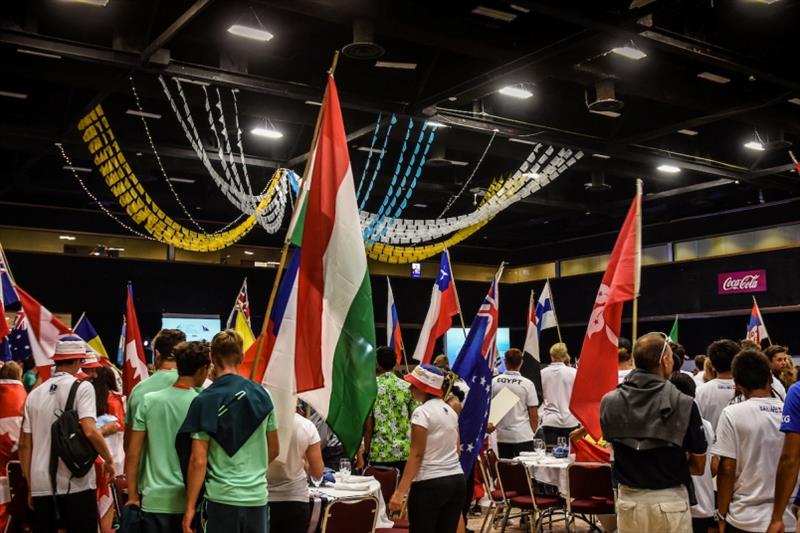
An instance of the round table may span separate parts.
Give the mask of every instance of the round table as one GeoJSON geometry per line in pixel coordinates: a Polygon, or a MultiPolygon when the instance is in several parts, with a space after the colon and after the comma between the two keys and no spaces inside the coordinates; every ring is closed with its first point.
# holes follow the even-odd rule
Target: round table
{"type": "Polygon", "coordinates": [[[366,484],[368,489],[360,491],[336,489],[336,485],[324,486],[317,488],[310,488],[309,492],[312,509],[308,533],[314,533],[319,531],[324,514],[325,505],[337,499],[356,499],[371,496],[376,498],[378,502],[376,529],[385,528],[391,528],[395,525],[388,518],[380,484],[374,477],[352,475],[349,481],[350,484],[366,484]]]}
{"type": "Polygon", "coordinates": [[[539,482],[557,487],[560,495],[566,498],[568,486],[568,481],[567,470],[572,461],[570,458],[558,459],[548,455],[543,458],[530,456],[521,456],[514,458],[525,465],[531,478],[539,482]]]}

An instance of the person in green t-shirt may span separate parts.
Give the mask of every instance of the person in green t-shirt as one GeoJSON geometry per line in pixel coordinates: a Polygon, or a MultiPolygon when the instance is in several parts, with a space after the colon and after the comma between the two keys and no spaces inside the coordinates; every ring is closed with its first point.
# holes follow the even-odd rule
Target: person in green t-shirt
{"type": "Polygon", "coordinates": [[[124,446],[127,453],[129,445],[131,430],[139,405],[146,394],[164,389],[171,386],[178,378],[175,359],[174,350],[178,344],[186,341],[185,333],[176,329],[162,329],[156,335],[152,343],[154,354],[156,371],[153,375],[137,384],[132,390],[127,399],[127,405],[125,415],[124,446]]]}
{"type": "Polygon", "coordinates": [[[268,533],[269,519],[267,484],[267,467],[279,454],[276,416],[271,397],[263,387],[239,375],[243,355],[241,338],[234,330],[228,329],[215,335],[211,344],[211,355],[217,377],[213,384],[199,394],[193,401],[176,441],[179,455],[185,453],[184,443],[187,436],[191,437],[187,476],[186,504],[183,525],[184,532],[193,531],[201,489],[205,487],[205,495],[201,505],[201,517],[204,533],[268,533]]]}
{"type": "Polygon", "coordinates": [[[204,383],[210,364],[210,348],[206,341],[181,342],[174,349],[178,378],[172,386],[145,395],[138,408],[134,420],[125,467],[128,483],[129,499],[127,504],[142,507],[142,532],[180,533],[186,497],[183,477],[175,445],[175,438],[197,393],[195,389],[204,383]]]}

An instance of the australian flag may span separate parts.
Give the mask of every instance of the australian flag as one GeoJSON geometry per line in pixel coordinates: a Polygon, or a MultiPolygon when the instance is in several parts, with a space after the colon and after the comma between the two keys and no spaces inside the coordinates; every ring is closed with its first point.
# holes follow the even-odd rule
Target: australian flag
{"type": "Polygon", "coordinates": [[[3,360],[23,361],[32,355],[32,351],[27,331],[27,325],[24,316],[24,312],[19,311],[16,316],[13,327],[8,336],[3,344],[3,360]]]}
{"type": "Polygon", "coordinates": [[[499,303],[498,280],[496,275],[487,294],[473,321],[466,339],[453,366],[453,371],[461,377],[470,388],[459,418],[459,430],[461,446],[460,462],[466,476],[471,473],[476,458],[482,447],[488,421],[491,393],[492,370],[496,357],[496,338],[499,316],[499,303]]]}

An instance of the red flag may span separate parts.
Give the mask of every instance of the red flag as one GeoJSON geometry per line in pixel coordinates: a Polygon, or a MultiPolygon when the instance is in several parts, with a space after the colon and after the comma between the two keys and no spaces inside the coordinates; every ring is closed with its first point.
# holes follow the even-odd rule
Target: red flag
{"type": "Polygon", "coordinates": [[[146,363],[143,344],[140,332],[132,295],[132,286],[129,282],[127,289],[126,320],[127,327],[126,328],[123,369],[123,395],[128,396],[136,384],[148,377],[148,373],[146,363]]]}
{"type": "Polygon", "coordinates": [[[632,300],[638,295],[641,251],[641,181],[637,185],[637,194],[631,205],[612,252],[596,298],[582,346],[577,373],[570,402],[570,410],[592,437],[598,440],[601,435],[599,408],[602,397],[617,386],[618,356],[618,338],[620,334],[623,303],[632,300]]]}
{"type": "Polygon", "coordinates": [[[50,368],[53,364],[51,359],[55,351],[56,343],[60,335],[70,333],[70,329],[47,309],[25,291],[20,286],[15,287],[21,303],[27,325],[27,332],[32,354],[42,380],[48,379],[50,374],[50,368]]]}
{"type": "MultiPolygon", "coordinates": [[[[0,380],[0,476],[7,476],[7,465],[9,461],[18,459],[18,439],[21,431],[24,403],[27,395],[21,381],[10,380],[0,380]]],[[[0,531],[6,531],[9,516],[6,503],[0,503],[0,531]]]]}

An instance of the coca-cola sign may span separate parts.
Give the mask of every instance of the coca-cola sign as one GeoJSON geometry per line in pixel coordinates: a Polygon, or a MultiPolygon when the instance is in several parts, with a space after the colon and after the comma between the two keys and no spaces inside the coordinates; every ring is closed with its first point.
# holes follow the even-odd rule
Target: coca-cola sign
{"type": "Polygon", "coordinates": [[[767,282],[766,269],[754,270],[718,274],[718,294],[735,294],[742,293],[767,292],[767,282]]]}

